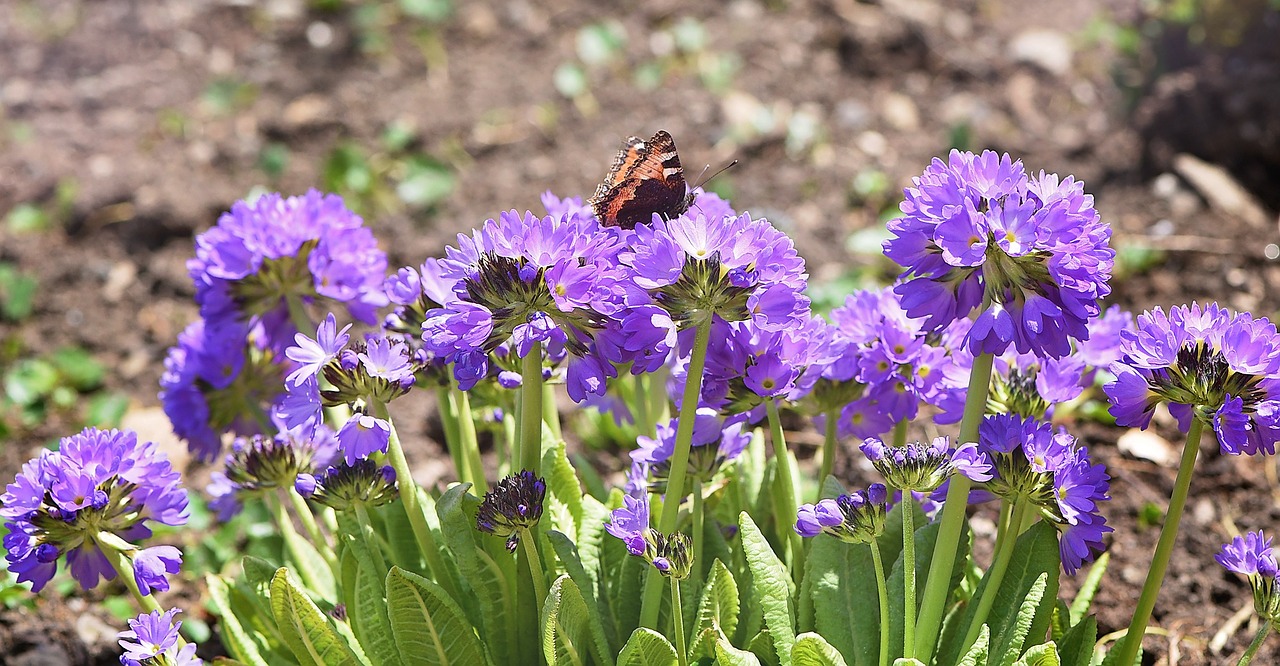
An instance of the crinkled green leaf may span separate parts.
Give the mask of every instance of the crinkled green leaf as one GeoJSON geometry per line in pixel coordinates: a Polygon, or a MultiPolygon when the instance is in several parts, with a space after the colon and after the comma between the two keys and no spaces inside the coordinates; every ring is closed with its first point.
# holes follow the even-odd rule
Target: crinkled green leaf
{"type": "Polygon", "coordinates": [[[1070,622],[1072,626],[1079,624],[1088,613],[1093,599],[1100,585],[1103,576],[1109,563],[1109,553],[1104,552],[1091,566],[1087,575],[1081,585],[1070,606],[1070,622]]]}
{"type": "Polygon", "coordinates": [[[715,645],[717,663],[721,666],[761,666],[761,663],[755,654],[749,651],[739,649],[735,647],[726,640],[722,638],[715,645]]]}
{"type": "Polygon", "coordinates": [[[541,617],[543,654],[549,666],[583,666],[593,657],[597,663],[613,665],[611,655],[600,653],[597,646],[590,638],[591,613],[573,580],[566,574],[560,576],[552,585],[543,608],[541,617]]]}
{"type": "Polygon", "coordinates": [[[218,629],[222,643],[236,659],[250,666],[268,666],[268,662],[261,655],[258,643],[241,622],[241,618],[233,610],[230,600],[231,588],[223,578],[209,574],[205,576],[211,602],[219,615],[218,629]]]}
{"type": "Polygon", "coordinates": [[[1056,645],[1052,642],[1032,646],[1016,663],[1015,666],[1061,666],[1061,662],[1057,650],[1056,645]]]}
{"type": "Polygon", "coordinates": [[[511,662],[512,609],[514,605],[509,584],[501,570],[486,553],[477,546],[476,537],[500,540],[495,537],[481,534],[474,528],[474,519],[466,505],[477,500],[466,493],[470,484],[458,484],[449,488],[437,501],[436,509],[441,525],[445,544],[469,591],[468,598],[471,602],[463,607],[471,624],[477,628],[490,654],[497,663],[504,664],[511,662]]]}
{"type": "Polygon", "coordinates": [[[617,666],[670,666],[677,663],[677,654],[675,649],[664,636],[650,629],[641,627],[635,630],[623,647],[618,657],[617,666]]]}
{"type": "Polygon", "coordinates": [[[987,625],[983,623],[978,637],[974,644],[957,664],[957,666],[987,666],[988,660],[990,633],[987,625]]]}
{"type": "Polygon", "coordinates": [[[295,657],[301,664],[319,666],[354,666],[357,662],[356,657],[330,624],[328,619],[316,606],[299,586],[292,580],[288,568],[280,567],[271,582],[271,604],[276,623],[295,657]]]}
{"type": "Polygon", "coordinates": [[[805,633],[798,636],[792,650],[792,662],[794,666],[846,666],[846,662],[840,653],[818,634],[814,633],[805,633]]]}
{"type": "Polygon", "coordinates": [[[615,654],[616,650],[610,644],[605,628],[605,613],[601,603],[596,597],[594,591],[594,582],[587,574],[579,557],[576,545],[563,533],[551,529],[546,535],[560,561],[573,581],[588,611],[589,627],[592,640],[596,643],[595,647],[598,654],[615,654]]]}
{"type": "Polygon", "coordinates": [[[337,600],[336,584],[329,565],[313,544],[293,529],[283,529],[280,533],[287,545],[285,551],[289,563],[293,564],[300,575],[305,574],[304,579],[308,588],[319,599],[332,603],[337,600]]]}
{"type": "Polygon", "coordinates": [[[403,662],[407,666],[482,665],[486,663],[480,642],[457,603],[452,600],[438,584],[417,575],[392,566],[387,578],[388,613],[394,637],[403,662]]]}
{"type": "Polygon", "coordinates": [[[1059,656],[1062,666],[1088,666],[1092,661],[1094,648],[1097,641],[1097,625],[1096,618],[1091,615],[1086,617],[1079,623],[1069,629],[1060,643],[1059,656]]]}
{"type": "Polygon", "coordinates": [[[721,560],[717,559],[713,563],[699,602],[694,635],[699,635],[709,628],[714,629],[727,636],[733,636],[738,624],[738,617],[741,611],[737,585],[731,573],[721,560]]]}
{"type": "MultiPolygon", "coordinates": [[[[1045,595],[1048,574],[1041,574],[1028,591],[1011,624],[1004,628],[997,626],[999,643],[995,646],[997,655],[1001,655],[997,663],[1003,666],[1011,666],[1015,662],[1028,635],[1045,595]]],[[[1042,632],[1037,640],[1043,640],[1042,632]]]]}
{"type": "Polygon", "coordinates": [[[741,546],[745,554],[753,579],[753,596],[761,603],[765,624],[770,633],[780,665],[789,666],[791,662],[791,652],[795,639],[793,624],[794,610],[791,600],[790,579],[784,567],[748,513],[744,511],[739,516],[741,546]]]}
{"type": "MultiPolygon", "coordinates": [[[[555,440],[550,446],[545,441],[542,468],[546,478],[548,502],[548,510],[554,511],[557,505],[565,506],[573,521],[572,526],[556,525],[561,530],[575,540],[584,515],[583,498],[585,494],[574,470],[566,455],[564,440],[555,440]]],[[[548,431],[547,438],[551,437],[548,431]]]]}
{"type": "Polygon", "coordinates": [[[348,615],[354,632],[366,654],[370,656],[375,664],[383,666],[397,666],[401,663],[390,623],[384,585],[386,579],[373,563],[360,559],[357,563],[356,576],[352,596],[354,605],[348,607],[348,615]]]}

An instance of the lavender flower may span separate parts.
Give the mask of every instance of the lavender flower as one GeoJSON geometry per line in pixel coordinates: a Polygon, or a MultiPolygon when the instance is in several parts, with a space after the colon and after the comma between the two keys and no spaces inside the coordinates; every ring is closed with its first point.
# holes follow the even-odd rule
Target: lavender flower
{"type": "Polygon", "coordinates": [[[546,491],[545,480],[528,470],[522,470],[517,474],[508,476],[498,481],[493,490],[487,492],[477,512],[477,529],[493,535],[506,538],[506,547],[509,552],[514,552],[518,546],[520,536],[537,525],[542,515],[546,491]]]}
{"type": "Polygon", "coordinates": [[[885,242],[885,254],[906,269],[907,279],[895,288],[911,317],[925,317],[924,328],[935,331],[986,303],[965,340],[971,353],[1002,353],[1012,345],[1021,352],[1059,358],[1070,352],[1069,340],[1088,338],[1087,321],[1099,312],[1097,301],[1108,294],[1114,252],[1109,246],[1110,226],[1100,222],[1091,197],[1071,176],[1061,181],[1055,173],[1029,177],[1020,162],[987,150],[980,155],[952,150],[946,163],[936,158],[904,193],[903,216],[888,223],[892,237],[885,242]]]}
{"type": "Polygon", "coordinates": [[[1109,499],[1109,477],[1103,465],[1092,463],[1085,448],[1064,430],[1055,430],[1049,424],[1011,414],[987,416],[980,427],[978,449],[993,462],[994,476],[980,485],[981,489],[1010,502],[1027,502],[1058,529],[1060,534],[1060,554],[1064,570],[1071,575],[1105,547],[1103,535],[1112,531],[1101,514],[1101,503],[1109,499]]]}
{"type": "Polygon", "coordinates": [[[150,595],[152,590],[165,591],[169,589],[168,576],[177,574],[181,570],[182,554],[178,549],[172,546],[164,545],[140,549],[132,557],[135,579],[142,595],[150,595]]]}
{"type": "MultiPolygon", "coordinates": [[[[65,555],[69,570],[84,589],[95,588],[100,577],[112,580],[117,575],[99,542],[110,542],[112,548],[122,543],[128,556],[139,552],[131,543],[151,536],[150,521],[175,526],[187,522],[187,494],[180,484],[180,477],[154,443],[140,443],[133,432],[105,431],[90,428],[61,440],[58,451],[46,451],[26,464],[0,498],[0,515],[5,518],[8,532],[4,538],[8,566],[20,582],[30,581],[37,592],[54,576],[60,556],[65,555]]],[[[164,589],[153,575],[155,568],[145,568],[147,586],[164,589]]],[[[157,557],[169,551],[151,551],[147,557],[157,557]]]]}
{"type": "Polygon", "coordinates": [[[377,322],[375,310],[388,302],[381,288],[386,272],[386,257],[361,219],[346,208],[340,197],[311,190],[305,196],[284,198],[277,194],[266,194],[251,202],[240,201],[218,219],[218,225],[196,237],[196,256],[188,262],[188,271],[196,285],[196,297],[203,319],[221,321],[227,318],[246,320],[253,316],[276,324],[267,328],[292,333],[289,321],[288,302],[313,302],[321,299],[345,304],[353,317],[370,325],[377,322]]]}
{"type": "Polygon", "coordinates": [[[1194,304],[1172,308],[1167,315],[1160,307],[1139,316],[1136,331],[1121,331],[1123,358],[1109,368],[1116,378],[1104,387],[1111,404],[1110,410],[1118,425],[1147,428],[1157,403],[1168,402],[1170,412],[1177,418],[1182,432],[1189,430],[1193,417],[1213,428],[1224,454],[1274,454],[1280,435],[1280,337],[1275,326],[1265,318],[1255,319],[1248,313],[1235,314],[1213,303],[1204,307],[1194,304]]]}
{"type": "Polygon", "coordinates": [[[129,629],[119,633],[119,644],[126,650],[121,659],[122,666],[201,666],[204,662],[195,656],[196,644],[187,644],[179,649],[181,621],[173,620],[180,609],[174,608],[162,613],[158,610],[142,614],[133,619],[128,620],[129,629]]]}
{"type": "Polygon", "coordinates": [[[623,498],[624,505],[612,512],[610,521],[606,526],[606,531],[621,540],[626,546],[629,553],[638,556],[643,554],[647,547],[647,538],[650,531],[650,513],[647,493],[638,497],[626,494],[623,498]]]}
{"type": "MultiPolygon", "coordinates": [[[[688,467],[689,476],[709,483],[722,466],[736,459],[751,441],[751,434],[745,431],[741,423],[724,425],[714,409],[701,407],[696,410],[688,467]]],[[[679,419],[672,419],[657,426],[656,439],[641,435],[637,440],[638,448],[631,452],[633,467],[628,479],[628,493],[633,494],[649,492],[664,493],[670,469],[670,459],[674,454],[679,419]]]]}
{"type": "MultiPolygon", "coordinates": [[[[821,374],[820,368],[830,362],[834,349],[829,343],[830,327],[820,319],[806,316],[795,320],[793,326],[782,330],[763,329],[753,320],[728,323],[718,320],[712,323],[712,331],[703,383],[701,404],[735,414],[754,410],[750,421],[762,419],[764,402],[773,399],[799,400],[812,388],[821,374]]],[[[682,392],[686,374],[683,366],[674,373],[677,380],[677,390],[682,392]]]]}
{"type": "Polygon", "coordinates": [[[825,533],[848,543],[874,543],[876,538],[884,531],[888,507],[887,502],[888,496],[886,487],[882,484],[872,484],[867,490],[841,495],[833,499],[824,499],[815,504],[806,504],[799,507],[795,529],[802,537],[812,537],[825,533]]]}
{"type": "Polygon", "coordinates": [[[213,473],[211,482],[205,489],[211,496],[210,507],[217,511],[220,520],[229,520],[239,512],[246,497],[256,496],[281,488],[292,488],[297,475],[328,467],[337,455],[338,441],[334,432],[326,426],[320,425],[312,432],[293,431],[270,437],[256,436],[236,440],[232,446],[232,452],[226,456],[224,469],[213,473]]]}
{"type": "Polygon", "coordinates": [[[936,437],[927,445],[922,442],[908,444],[902,447],[887,446],[882,440],[873,437],[865,439],[861,447],[862,451],[892,487],[917,492],[929,492],[938,488],[954,473],[959,473],[977,482],[989,481],[992,477],[992,466],[987,454],[978,450],[977,444],[969,443],[952,449],[948,437],[936,437]]]}
{"type": "Polygon", "coordinates": [[[249,436],[275,428],[264,416],[277,409],[283,398],[284,360],[279,353],[260,346],[260,329],[231,319],[218,322],[197,320],[178,336],[178,344],[170,349],[166,359],[159,397],[176,435],[186,441],[193,454],[205,461],[214,460],[222,449],[222,433],[229,432],[249,436]]]}
{"type": "Polygon", "coordinates": [[[299,494],[306,498],[339,511],[347,511],[357,504],[370,508],[389,503],[398,497],[395,470],[389,466],[381,466],[366,458],[361,458],[353,462],[341,461],[318,474],[300,473],[295,480],[295,488],[299,494]]]}
{"type": "Polygon", "coordinates": [[[1280,595],[1276,592],[1280,584],[1280,570],[1272,546],[1272,539],[1265,536],[1261,530],[1234,537],[1231,543],[1224,545],[1219,554],[1215,556],[1215,560],[1226,569],[1247,576],[1253,592],[1255,613],[1265,621],[1273,623],[1280,622],[1280,595]]]}
{"type": "Polygon", "coordinates": [[[648,526],[650,514],[647,494],[640,498],[625,494],[623,507],[614,510],[605,531],[623,541],[630,555],[644,558],[646,562],[658,569],[663,576],[681,579],[688,577],[693,564],[691,539],[681,531],[665,535],[648,526]]]}

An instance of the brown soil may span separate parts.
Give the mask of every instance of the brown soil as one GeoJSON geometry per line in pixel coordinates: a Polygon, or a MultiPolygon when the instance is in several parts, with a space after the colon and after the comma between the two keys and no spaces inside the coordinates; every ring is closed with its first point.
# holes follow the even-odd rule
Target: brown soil
{"type": "MultiPolygon", "coordinates": [[[[1113,301],[1134,309],[1212,299],[1262,315],[1276,314],[1280,267],[1264,257],[1266,243],[1276,242],[1274,181],[1280,172],[1279,77],[1275,11],[1258,2],[1225,3],[1189,29],[1141,15],[1139,0],[1081,2],[966,0],[651,2],[628,13],[582,0],[457,3],[455,15],[432,30],[408,19],[384,26],[380,52],[362,50],[371,0],[325,12],[300,0],[236,3],[26,0],[0,5],[0,213],[24,201],[54,207],[60,188],[75,187],[59,227],[32,235],[0,228],[0,258],[40,278],[37,313],[16,329],[30,349],[79,344],[110,365],[109,388],[130,394],[137,408],[153,407],[164,352],[195,313],[184,265],[196,234],[254,186],[294,193],[319,184],[323,162],[334,146],[347,140],[375,152],[385,128],[398,121],[415,130],[414,146],[445,161],[459,176],[456,190],[430,212],[378,209],[368,218],[396,265],[419,262],[462,231],[507,208],[537,208],[539,193],[590,194],[623,137],[666,128],[678,139],[687,166],[742,160],[724,179],[738,207],[765,215],[792,234],[817,280],[829,280],[874,260],[845,248],[850,233],[875,226],[894,191],[964,134],[968,148],[1010,151],[1035,168],[1083,178],[1122,248],[1158,249],[1161,260],[1118,278],[1113,301]],[[619,60],[588,69],[589,92],[570,102],[552,84],[555,68],[574,59],[579,28],[615,20],[628,36],[619,60]],[[1243,215],[1168,172],[1184,151],[1226,168],[1271,210],[1243,215]],[[643,90],[631,73],[669,42],[653,35],[687,18],[698,20],[707,34],[704,54],[670,57],[663,85],[643,90]],[[738,70],[726,86],[706,86],[695,69],[716,55],[736,59],[738,70]],[[258,166],[268,146],[288,148],[288,165],[275,177],[258,166]],[[860,191],[854,180],[876,170],[887,178],[890,194],[860,191]],[[788,145],[787,126],[800,130],[809,119],[819,130],[810,145],[788,145]],[[1137,25],[1131,56],[1106,36],[1137,25]]],[[[1275,528],[1278,487],[1263,471],[1272,461],[1207,455],[1201,463],[1180,545],[1154,621],[1170,635],[1147,643],[1159,663],[1232,663],[1250,638],[1244,626],[1215,654],[1206,645],[1225,620],[1249,602],[1248,588],[1211,561],[1230,529],[1275,528]]],[[[1156,539],[1156,529],[1136,530],[1136,516],[1145,503],[1165,506],[1173,471],[1117,452],[1117,429],[1089,427],[1083,433],[1114,476],[1112,567],[1096,604],[1104,633],[1123,627],[1156,539]]],[[[0,623],[0,651],[13,663],[90,663],[62,605],[45,604],[37,617],[9,611],[0,623]],[[38,661],[40,655],[59,648],[63,661],[38,661]]],[[[2,446],[0,469],[12,471],[60,429],[56,422],[2,446]]],[[[422,442],[419,459],[442,459],[419,417],[405,438],[422,442]]],[[[1273,663],[1280,651],[1274,639],[1254,663],[1273,663]]]]}

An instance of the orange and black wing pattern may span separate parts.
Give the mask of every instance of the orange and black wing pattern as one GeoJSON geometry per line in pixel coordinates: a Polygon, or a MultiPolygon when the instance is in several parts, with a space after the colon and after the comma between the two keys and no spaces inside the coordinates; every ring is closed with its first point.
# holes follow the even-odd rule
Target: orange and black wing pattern
{"type": "Polygon", "coordinates": [[[647,142],[635,137],[629,138],[626,145],[618,155],[604,182],[600,184],[589,203],[603,226],[619,226],[630,229],[641,223],[650,223],[655,212],[665,219],[677,217],[689,208],[695,198],[688,190],[674,140],[667,131],[658,131],[647,142]]]}

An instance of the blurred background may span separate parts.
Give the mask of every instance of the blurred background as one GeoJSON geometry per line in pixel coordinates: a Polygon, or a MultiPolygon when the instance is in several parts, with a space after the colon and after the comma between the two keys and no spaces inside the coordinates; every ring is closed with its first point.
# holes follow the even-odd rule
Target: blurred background
{"type": "MultiPolygon", "coordinates": [[[[888,280],[894,270],[879,254],[884,228],[911,177],[951,149],[1009,151],[1029,167],[1081,178],[1114,231],[1118,253],[1114,302],[1136,310],[1206,299],[1274,318],[1280,293],[1280,3],[1275,0],[869,0],[602,3],[593,1],[373,0],[5,0],[0,5],[0,466],[6,478],[39,447],[86,424],[133,426],[155,440],[169,435],[155,396],[165,350],[196,313],[185,265],[195,237],[238,199],[264,190],[296,194],[313,187],[339,193],[372,226],[395,266],[420,263],[460,233],[509,208],[540,210],[540,193],[590,196],[625,138],[665,129],[675,136],[687,173],[741,160],[707,187],[791,233],[811,269],[817,307],[837,305],[851,289],[888,280]]],[[[1155,620],[1167,633],[1158,663],[1218,664],[1247,644],[1248,589],[1208,559],[1233,529],[1272,528],[1280,521],[1272,464],[1210,457],[1191,503],[1188,560],[1175,563],[1155,620]]],[[[1170,446],[1161,436],[1117,448],[1117,429],[1085,430],[1117,478],[1114,523],[1132,542],[1117,541],[1098,607],[1105,632],[1123,625],[1141,579],[1173,474],[1163,468],[1170,446]]],[[[51,647],[88,661],[110,649],[112,627],[79,618],[76,604],[34,615],[11,584],[0,589],[0,662],[32,664],[64,661],[12,661],[51,647]]]]}

